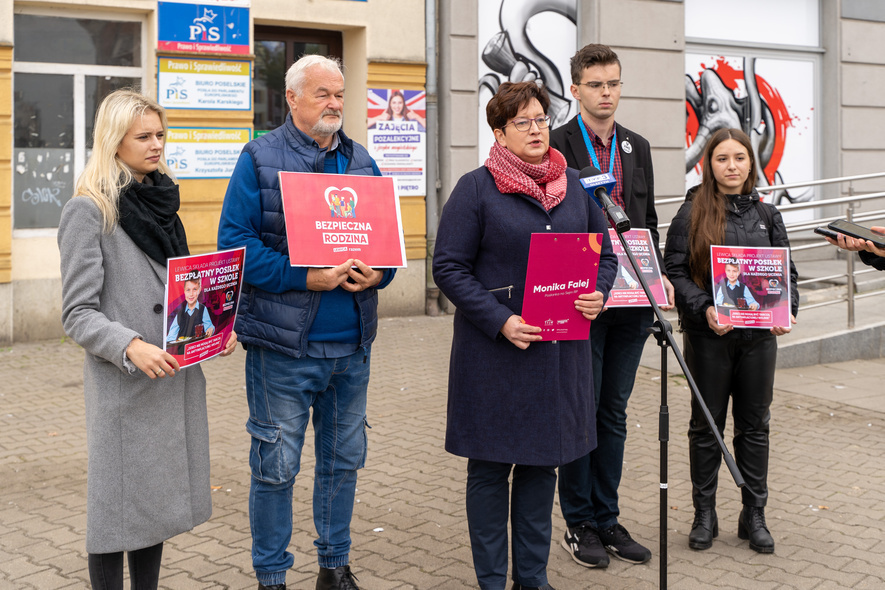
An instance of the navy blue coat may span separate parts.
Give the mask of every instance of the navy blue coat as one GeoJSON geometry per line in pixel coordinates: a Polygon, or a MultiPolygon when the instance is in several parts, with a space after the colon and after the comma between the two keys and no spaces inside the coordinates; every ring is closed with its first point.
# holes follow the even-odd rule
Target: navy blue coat
{"type": "Polygon", "coordinates": [[[488,461],[528,465],[562,465],[587,454],[597,445],[590,341],[535,342],[521,351],[499,332],[510,315],[521,314],[531,233],[549,232],[603,233],[603,245],[596,287],[607,298],[617,266],[602,214],[579,184],[577,171],[568,169],[568,191],[562,202],[547,213],[538,201],[524,194],[501,194],[488,170],[484,166],[462,176],[442,212],[434,256],[433,276],[440,289],[456,306],[449,378],[446,450],[456,455],[488,461]]]}

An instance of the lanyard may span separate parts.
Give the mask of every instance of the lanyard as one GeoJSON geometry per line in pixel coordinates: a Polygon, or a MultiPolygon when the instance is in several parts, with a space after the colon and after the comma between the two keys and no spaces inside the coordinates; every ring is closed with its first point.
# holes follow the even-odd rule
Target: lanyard
{"type": "MultiPolygon", "coordinates": [[[[602,171],[595,153],[595,149],[590,139],[584,124],[579,113],[577,116],[579,120],[579,126],[582,133],[585,144],[592,162],[596,169],[602,171]]],[[[609,147],[610,155],[610,159],[609,174],[613,174],[614,166],[614,148],[617,144],[616,127],[614,127],[612,140],[609,147]]]]}

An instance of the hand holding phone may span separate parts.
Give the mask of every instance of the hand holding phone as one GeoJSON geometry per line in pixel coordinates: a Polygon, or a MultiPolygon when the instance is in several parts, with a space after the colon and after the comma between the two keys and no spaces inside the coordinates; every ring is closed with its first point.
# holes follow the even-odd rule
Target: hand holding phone
{"type": "Polygon", "coordinates": [[[854,238],[872,242],[878,248],[885,249],[885,236],[874,232],[868,228],[845,220],[837,220],[828,224],[828,229],[835,231],[854,238]]]}
{"type": "Polygon", "coordinates": [[[813,231],[815,233],[834,240],[838,240],[838,232],[834,231],[830,229],[826,226],[817,226],[813,231]]]}

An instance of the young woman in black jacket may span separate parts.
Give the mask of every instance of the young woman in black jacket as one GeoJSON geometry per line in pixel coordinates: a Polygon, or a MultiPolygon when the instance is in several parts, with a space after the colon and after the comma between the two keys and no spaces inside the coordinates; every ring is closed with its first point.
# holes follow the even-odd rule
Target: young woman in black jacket
{"type": "MultiPolygon", "coordinates": [[[[748,247],[790,247],[781,214],[771,205],[762,203],[754,188],[757,171],[749,138],[738,129],[721,129],[712,136],[704,152],[702,183],[689,191],[668,232],[664,260],[666,271],[675,289],[676,302],[684,335],[684,357],[721,435],[724,431],[729,396],[732,400],[735,461],[747,484],[742,490],[743,509],[738,521],[738,536],[748,540],[751,548],[762,553],[773,553],[774,542],[765,522],[764,509],[768,498],[767,479],[769,448],[769,424],[777,349],[776,337],[789,332],[790,328],[734,330],[734,326],[717,324],[711,273],[711,245],[726,245],[748,247]]],[[[718,532],[715,498],[721,453],[698,404],[693,400],[689,439],[692,490],[695,518],[689,538],[689,547],[699,550],[710,548],[718,532]]],[[[798,311],[798,293],[794,286],[791,292],[792,324],[798,311]]],[[[790,260],[791,283],[795,285],[798,273],[790,260]]]]}

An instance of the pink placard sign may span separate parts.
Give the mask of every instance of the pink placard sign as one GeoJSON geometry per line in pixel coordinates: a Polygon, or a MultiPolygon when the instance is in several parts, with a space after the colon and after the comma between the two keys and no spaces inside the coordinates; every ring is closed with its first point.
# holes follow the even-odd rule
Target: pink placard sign
{"type": "Polygon", "coordinates": [[[527,324],[540,327],[543,340],[580,340],[589,338],[590,322],[576,309],[574,303],[579,294],[595,292],[603,234],[579,233],[534,233],[531,239],[522,315],[523,319],[527,324]]]}
{"type": "Polygon", "coordinates": [[[791,289],[789,252],[788,248],[720,246],[711,246],[711,267],[714,301],[717,314],[717,320],[720,325],[732,325],[736,328],[766,328],[791,326],[790,293],[791,289]]]}
{"type": "Polygon", "coordinates": [[[291,266],[317,267],[336,266],[350,259],[358,259],[373,268],[399,268],[407,266],[399,202],[392,177],[280,172],[280,182],[291,266]]]}
{"type": "Polygon", "coordinates": [[[207,360],[221,353],[234,326],[242,285],[242,271],[245,247],[224,251],[169,259],[167,265],[167,277],[164,322],[164,349],[176,358],[182,368],[207,360]]]}

